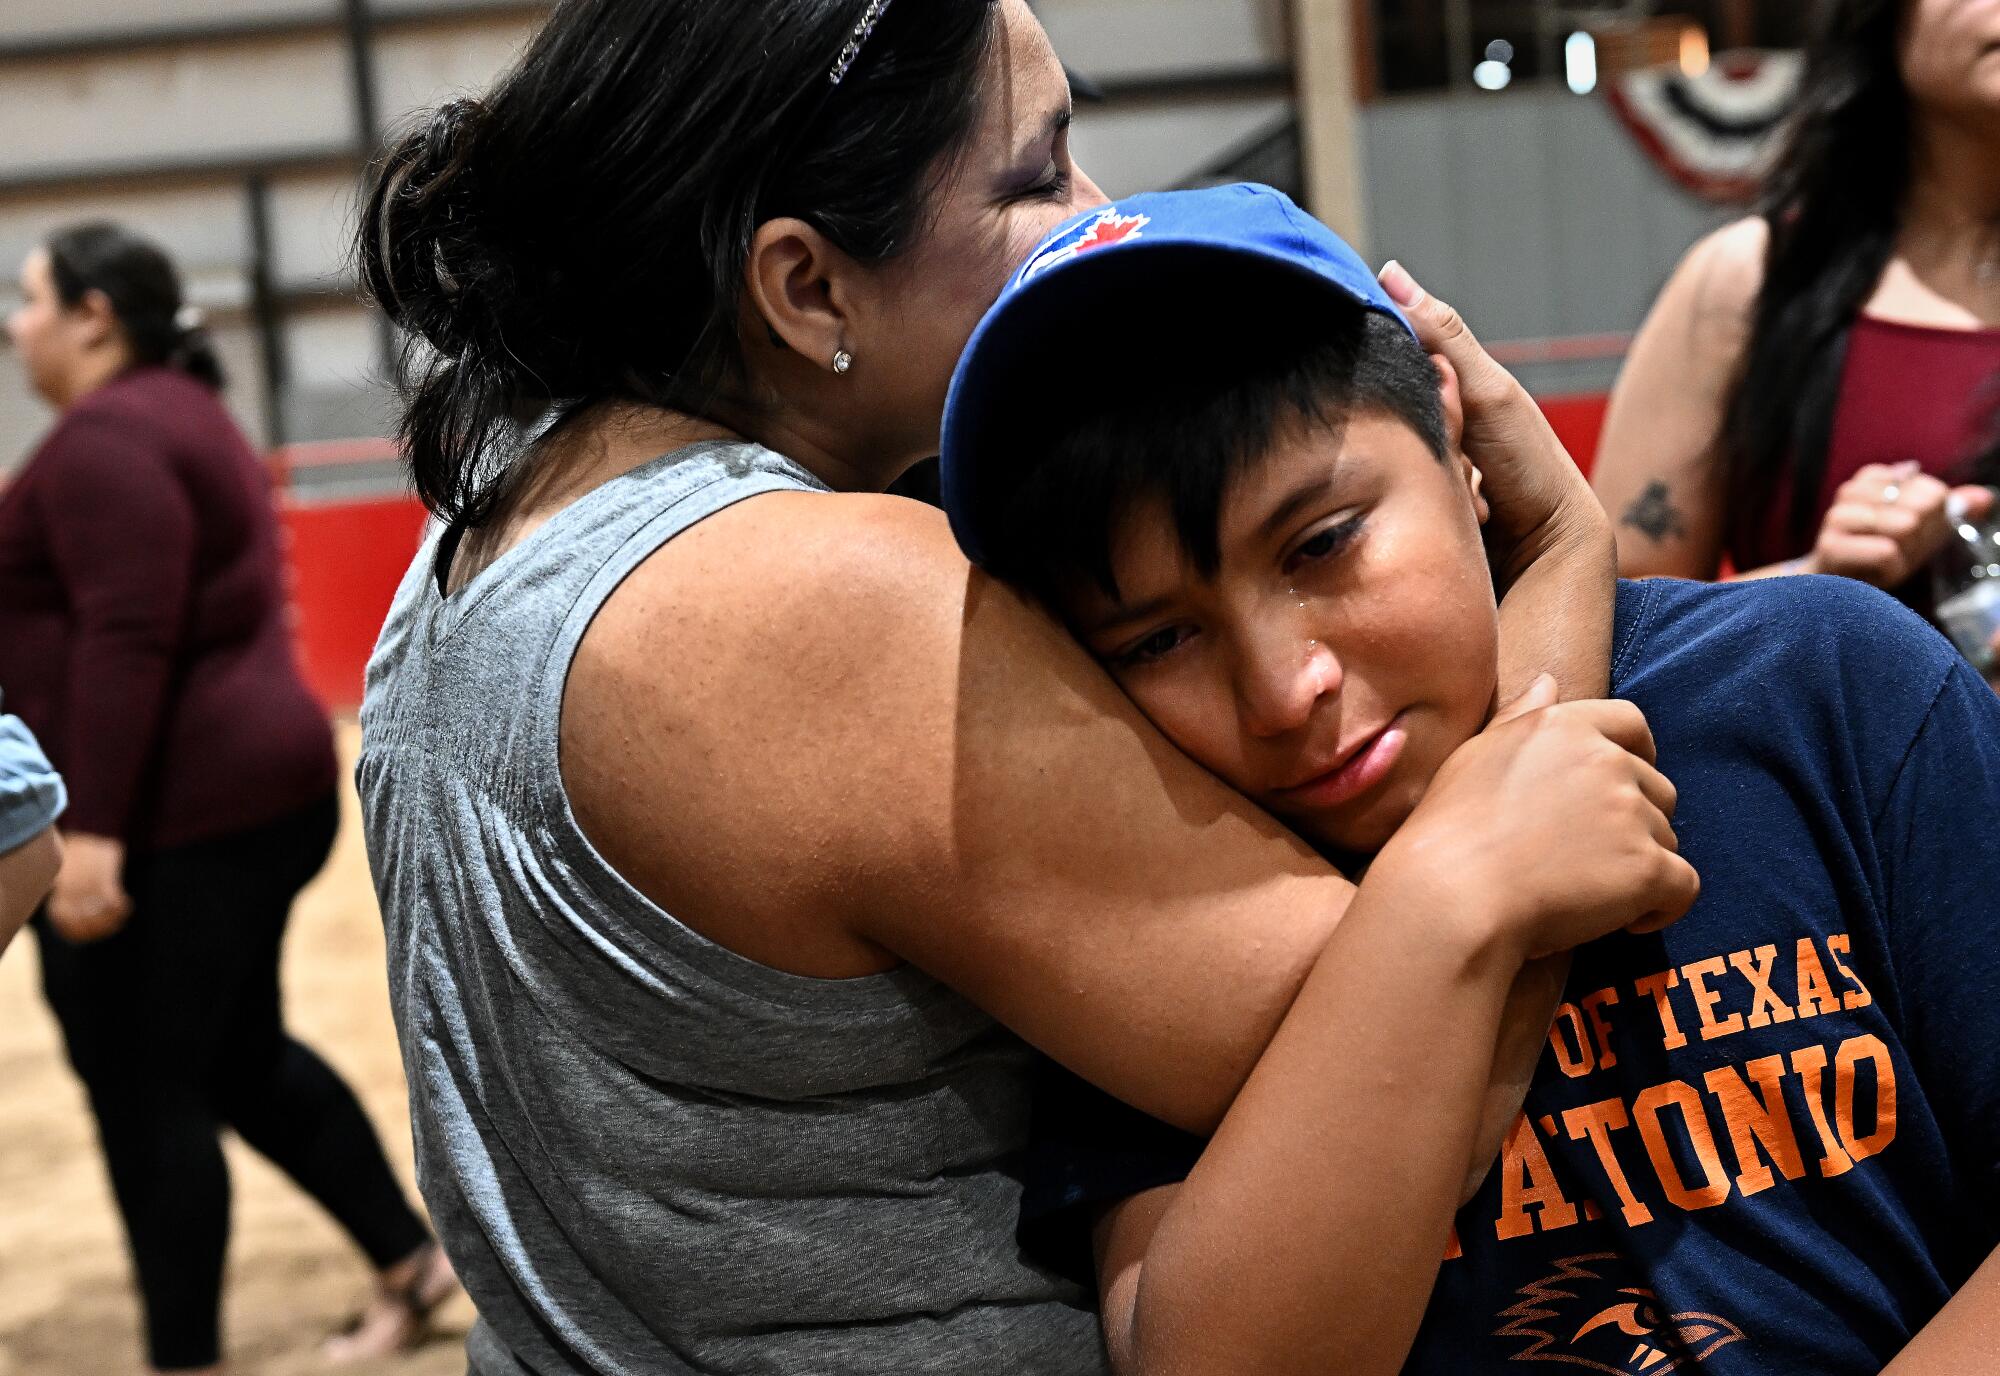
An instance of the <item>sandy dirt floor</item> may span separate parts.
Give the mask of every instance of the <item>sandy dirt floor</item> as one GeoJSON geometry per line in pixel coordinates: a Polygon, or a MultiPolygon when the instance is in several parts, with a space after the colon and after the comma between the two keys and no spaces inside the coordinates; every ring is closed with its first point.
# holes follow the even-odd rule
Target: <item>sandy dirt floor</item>
{"type": "MultiPolygon", "coordinates": [[[[85,1103],[60,1051],[57,1030],[39,995],[36,942],[25,934],[0,962],[0,1376],[124,1376],[142,1370],[136,1299],[129,1285],[126,1255],[85,1103]]],[[[316,1205],[262,1159],[231,1137],[226,1147],[234,1185],[234,1222],[224,1314],[226,1354],[232,1376],[300,1376],[328,1369],[316,1359],[317,1344],[352,1314],[371,1283],[365,1261],[316,1205]]],[[[409,1181],[410,1146],[404,1085],[387,1004],[382,939],[351,796],[334,857],[293,913],[283,975],[291,1029],[346,1077],[369,1111],[400,1174],[409,1181]]],[[[341,1369],[359,1376],[463,1376],[462,1340],[473,1314],[462,1299],[440,1313],[436,1339],[403,1358],[341,1369]]],[[[342,731],[343,755],[351,765],[357,732],[342,731]]]]}

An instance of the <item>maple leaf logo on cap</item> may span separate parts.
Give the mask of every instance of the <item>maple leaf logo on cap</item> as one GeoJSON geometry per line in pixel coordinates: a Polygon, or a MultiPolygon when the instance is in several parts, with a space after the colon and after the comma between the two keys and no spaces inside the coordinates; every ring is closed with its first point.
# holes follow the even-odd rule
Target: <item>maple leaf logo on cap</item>
{"type": "Polygon", "coordinates": [[[1092,221],[1071,228],[1065,236],[1039,254],[1021,271],[1018,281],[1023,284],[1044,272],[1085,253],[1134,241],[1142,237],[1143,228],[1150,223],[1150,217],[1144,214],[1122,215],[1115,209],[1108,209],[1092,221]]]}
{"type": "Polygon", "coordinates": [[[1150,219],[1144,215],[1122,216],[1113,211],[1107,212],[1091,225],[1087,234],[1074,246],[1077,254],[1111,246],[1141,237],[1141,232],[1150,219]]]}

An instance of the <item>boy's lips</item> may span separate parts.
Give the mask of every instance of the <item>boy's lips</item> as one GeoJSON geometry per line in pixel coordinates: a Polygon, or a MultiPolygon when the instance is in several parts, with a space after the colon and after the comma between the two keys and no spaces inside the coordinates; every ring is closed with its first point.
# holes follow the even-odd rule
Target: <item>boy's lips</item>
{"type": "Polygon", "coordinates": [[[1298,784],[1274,790],[1274,797],[1293,807],[1316,809],[1332,808],[1351,800],[1379,783],[1400,757],[1407,740],[1407,733],[1399,713],[1385,727],[1336,756],[1339,762],[1331,768],[1298,784]]]}

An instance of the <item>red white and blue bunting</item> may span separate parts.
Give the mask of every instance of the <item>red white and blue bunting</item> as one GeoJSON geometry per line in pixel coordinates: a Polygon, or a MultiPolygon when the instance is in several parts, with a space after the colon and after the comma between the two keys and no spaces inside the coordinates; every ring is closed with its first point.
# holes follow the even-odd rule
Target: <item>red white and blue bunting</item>
{"type": "Polygon", "coordinates": [[[1750,199],[1777,151],[1778,135],[1795,102],[1803,69],[1803,55],[1792,51],[1735,51],[1718,56],[1701,76],[1688,77],[1677,64],[1626,72],[1608,85],[1606,94],[1615,113],[1654,162],[1683,187],[1711,201],[1738,202],[1750,199]]]}

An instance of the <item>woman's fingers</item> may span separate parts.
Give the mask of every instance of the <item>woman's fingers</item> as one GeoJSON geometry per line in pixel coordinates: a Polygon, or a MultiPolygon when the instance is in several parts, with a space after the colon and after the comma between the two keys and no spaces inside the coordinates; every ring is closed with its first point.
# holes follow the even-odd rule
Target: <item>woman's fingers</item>
{"type": "Polygon", "coordinates": [[[1454,308],[1424,290],[1400,263],[1390,262],[1381,272],[1382,287],[1403,311],[1427,352],[1446,361],[1455,375],[1464,418],[1462,449],[1484,475],[1483,494],[1491,506],[1491,529],[1514,540],[1527,540],[1566,521],[1593,523],[1606,520],[1591,491],[1527,390],[1488,354],[1454,308]]]}
{"type": "Polygon", "coordinates": [[[1969,485],[1952,488],[1949,495],[1950,512],[1956,520],[1983,521],[1995,514],[1996,505],[2000,505],[2000,493],[1991,487],[1979,485],[1969,485]]]}
{"type": "Polygon", "coordinates": [[[1383,268],[1378,279],[1409,320],[1426,352],[1444,355],[1458,374],[1468,411],[1498,400],[1518,384],[1492,359],[1454,308],[1426,291],[1399,262],[1392,260],[1383,268]]]}

